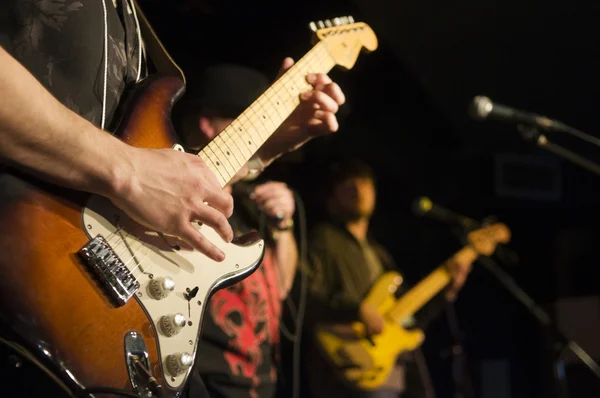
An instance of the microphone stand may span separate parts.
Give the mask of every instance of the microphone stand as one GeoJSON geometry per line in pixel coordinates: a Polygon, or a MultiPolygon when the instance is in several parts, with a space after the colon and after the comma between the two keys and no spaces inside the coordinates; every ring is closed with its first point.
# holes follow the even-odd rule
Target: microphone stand
{"type": "MultiPolygon", "coordinates": [[[[499,266],[491,257],[485,256],[479,256],[478,261],[491,274],[497,279],[512,296],[522,303],[530,313],[549,333],[552,339],[551,354],[552,360],[553,374],[555,381],[557,394],[554,398],[569,398],[565,367],[563,357],[564,352],[568,349],[572,351],[600,380],[600,366],[575,342],[566,338],[551,319],[551,317],[516,283],[514,279],[499,266]]],[[[452,231],[464,245],[469,244],[466,235],[471,229],[457,228],[452,231]]]]}
{"type": "Polygon", "coordinates": [[[513,278],[500,268],[494,260],[490,257],[480,256],[479,261],[509,292],[513,296],[525,306],[529,311],[550,334],[553,341],[552,348],[553,367],[554,375],[557,386],[558,398],[568,398],[567,381],[564,362],[562,356],[566,349],[570,350],[600,379],[600,366],[575,342],[565,337],[551,319],[549,315],[528,296],[526,292],[517,285],[513,278]]]}
{"type": "MultiPolygon", "coordinates": [[[[526,125],[518,125],[518,129],[522,137],[527,141],[535,143],[537,146],[568,160],[600,176],[600,166],[588,160],[577,154],[549,141],[547,137],[539,131],[538,127],[526,125]]],[[[564,130],[586,141],[596,143],[596,139],[587,136],[577,130],[572,129],[565,125],[564,130]],[[579,134],[573,134],[572,130],[573,130],[579,134]]]]}
{"type": "Polygon", "coordinates": [[[474,398],[473,389],[467,366],[467,360],[463,344],[464,339],[464,335],[459,326],[454,306],[452,303],[447,303],[446,310],[447,321],[454,343],[451,347],[445,354],[452,357],[452,376],[454,384],[454,398],[474,398]]]}
{"type": "MultiPolygon", "coordinates": [[[[453,302],[447,302],[445,311],[450,333],[453,340],[453,345],[441,355],[444,357],[452,356],[452,376],[454,384],[454,398],[473,398],[475,395],[467,364],[467,359],[464,347],[464,334],[459,325],[458,319],[453,302]]],[[[466,241],[463,232],[465,228],[453,228],[452,232],[459,240],[466,241]]],[[[468,231],[472,228],[466,228],[468,231]]]]}

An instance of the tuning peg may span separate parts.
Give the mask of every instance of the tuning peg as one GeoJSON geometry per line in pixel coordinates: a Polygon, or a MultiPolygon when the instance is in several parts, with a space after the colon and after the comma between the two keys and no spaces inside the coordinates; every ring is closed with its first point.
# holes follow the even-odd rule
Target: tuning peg
{"type": "Polygon", "coordinates": [[[351,22],[351,24],[355,22],[353,17],[352,16],[348,16],[348,20],[350,24],[351,22]]]}
{"type": "Polygon", "coordinates": [[[312,20],[309,24],[309,29],[310,27],[311,31],[316,32],[317,30],[317,26],[315,22],[313,21],[312,20]]]}
{"type": "Polygon", "coordinates": [[[344,17],[341,17],[342,24],[346,25],[347,24],[349,23],[348,18],[346,16],[342,16],[344,17]]]}
{"type": "Polygon", "coordinates": [[[342,25],[342,21],[341,18],[337,17],[335,18],[334,18],[333,22],[335,26],[339,26],[342,25]]]}
{"type": "Polygon", "coordinates": [[[332,24],[331,20],[328,19],[324,21],[326,26],[326,27],[330,28],[328,27],[332,27],[333,24],[332,24]]]}
{"type": "Polygon", "coordinates": [[[320,19],[317,23],[317,24],[319,28],[320,29],[326,28],[325,27],[325,25],[323,21],[321,20],[320,19]]]}

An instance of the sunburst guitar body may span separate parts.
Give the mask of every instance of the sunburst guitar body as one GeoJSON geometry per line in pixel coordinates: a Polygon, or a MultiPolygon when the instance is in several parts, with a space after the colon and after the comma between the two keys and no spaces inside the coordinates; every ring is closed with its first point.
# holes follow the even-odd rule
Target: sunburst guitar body
{"type": "MultiPolygon", "coordinates": [[[[2,330],[0,340],[20,357],[39,365],[70,395],[119,390],[145,397],[176,397],[182,392],[196,358],[202,361],[202,354],[196,352],[201,331],[203,312],[212,293],[247,276],[259,266],[264,251],[263,242],[255,231],[226,244],[212,228],[196,225],[203,235],[226,253],[225,261],[218,263],[191,249],[178,239],[149,230],[134,222],[105,198],[59,188],[12,169],[2,169],[0,175],[0,319],[2,330]]],[[[307,73],[326,73],[336,65],[350,70],[362,49],[373,50],[377,47],[376,36],[367,25],[347,20],[343,23],[315,30],[316,45],[198,154],[224,187],[299,104],[299,94],[311,88],[305,78],[307,73]]],[[[185,90],[183,80],[172,76],[150,76],[137,86],[115,133],[121,139],[134,147],[183,149],[177,142],[170,120],[170,109],[185,90]]]]}

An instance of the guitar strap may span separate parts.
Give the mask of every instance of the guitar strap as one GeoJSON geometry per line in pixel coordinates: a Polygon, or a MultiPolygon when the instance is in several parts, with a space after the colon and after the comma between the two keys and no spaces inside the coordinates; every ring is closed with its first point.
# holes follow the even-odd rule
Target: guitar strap
{"type": "Polygon", "coordinates": [[[143,39],[144,45],[148,52],[153,63],[158,71],[163,74],[177,76],[181,78],[185,85],[186,79],[182,70],[175,62],[169,54],[151,26],[141,8],[138,4],[136,0],[134,2],[139,22],[141,34],[143,39]]]}

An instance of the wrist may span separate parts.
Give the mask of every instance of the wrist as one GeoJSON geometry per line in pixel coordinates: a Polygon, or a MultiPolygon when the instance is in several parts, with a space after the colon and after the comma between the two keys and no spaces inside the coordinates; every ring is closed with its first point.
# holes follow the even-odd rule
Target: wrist
{"type": "Polygon", "coordinates": [[[285,219],[272,225],[272,228],[278,231],[290,231],[293,229],[294,225],[293,217],[289,217],[291,218],[285,219]]]}
{"type": "Polygon", "coordinates": [[[111,199],[118,197],[126,197],[130,196],[134,188],[135,174],[133,162],[131,161],[137,154],[137,149],[119,141],[112,148],[114,156],[108,160],[108,164],[106,168],[106,172],[100,178],[98,184],[98,193],[111,199]]]}
{"type": "Polygon", "coordinates": [[[281,156],[281,153],[276,152],[271,149],[272,145],[268,142],[259,149],[259,150],[254,156],[260,160],[263,165],[263,169],[269,166],[277,157],[281,156]]]}
{"type": "Polygon", "coordinates": [[[266,166],[259,155],[260,154],[255,154],[254,156],[250,158],[247,162],[248,170],[250,174],[259,174],[263,172],[266,166]]]}

